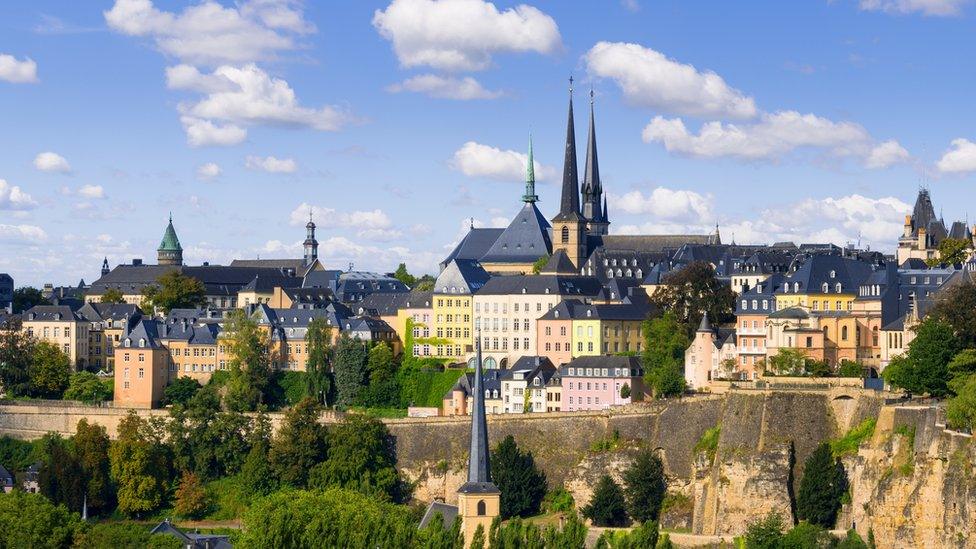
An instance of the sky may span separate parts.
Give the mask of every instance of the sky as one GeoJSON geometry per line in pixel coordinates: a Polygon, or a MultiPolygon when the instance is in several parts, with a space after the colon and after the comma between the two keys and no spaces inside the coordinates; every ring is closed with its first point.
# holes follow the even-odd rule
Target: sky
{"type": "Polygon", "coordinates": [[[604,188],[608,198],[612,234],[705,233],[719,227],[725,242],[853,242],[891,252],[920,186],[927,186],[946,221],[975,219],[976,135],[972,97],[976,84],[975,2],[964,0],[834,0],[735,2],[608,0],[602,2],[449,0],[329,1],[10,0],[0,4],[0,272],[10,272],[17,285],[70,284],[97,279],[103,256],[113,265],[154,256],[171,212],[188,264],[227,263],[235,258],[299,257],[309,210],[318,226],[320,257],[327,267],[391,272],[402,261],[415,273],[432,272],[469,226],[505,226],[520,208],[529,135],[534,143],[540,209],[550,218],[558,208],[570,76],[574,76],[577,146],[582,165],[591,88],[604,188]]]}

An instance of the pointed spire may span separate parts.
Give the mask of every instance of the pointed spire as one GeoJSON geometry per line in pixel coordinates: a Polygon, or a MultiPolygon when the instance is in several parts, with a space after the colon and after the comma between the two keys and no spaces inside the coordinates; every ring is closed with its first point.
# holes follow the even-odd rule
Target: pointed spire
{"type": "Polygon", "coordinates": [[[525,193],[522,198],[524,203],[533,203],[539,200],[535,192],[534,159],[531,132],[529,135],[529,144],[526,171],[526,180],[525,193]]]}
{"type": "Polygon", "coordinates": [[[607,201],[606,197],[604,197],[603,202],[603,221],[607,221],[609,220],[608,211],[607,201]]]}
{"type": "Polygon", "coordinates": [[[586,157],[583,188],[584,194],[589,194],[594,196],[596,205],[599,205],[602,189],[599,172],[598,159],[595,130],[594,103],[594,93],[592,89],[590,91],[590,115],[586,157]]]}
{"type": "Polygon", "coordinates": [[[475,377],[473,391],[473,408],[471,414],[471,430],[467,485],[476,484],[482,485],[491,483],[488,437],[484,396],[481,343],[481,335],[479,331],[475,338],[476,356],[475,377]]]}
{"type": "Polygon", "coordinates": [[[703,315],[700,325],[697,332],[705,332],[712,333],[712,328],[708,319],[708,314],[706,311],[703,315]]]}
{"type": "Polygon", "coordinates": [[[570,78],[568,120],[563,173],[562,194],[559,215],[556,217],[564,217],[579,218],[580,214],[579,185],[577,170],[577,163],[572,95],[573,91],[573,77],[570,78]]]}

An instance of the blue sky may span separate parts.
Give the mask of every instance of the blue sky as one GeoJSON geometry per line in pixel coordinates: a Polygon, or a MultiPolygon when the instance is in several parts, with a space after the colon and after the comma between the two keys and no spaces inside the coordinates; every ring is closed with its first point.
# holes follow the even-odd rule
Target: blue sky
{"type": "Polygon", "coordinates": [[[170,210],[189,263],[225,263],[236,257],[298,257],[308,208],[314,209],[323,260],[330,266],[391,271],[402,260],[415,272],[432,272],[473,216],[479,226],[504,224],[519,209],[528,133],[533,134],[542,211],[551,216],[558,201],[569,74],[576,78],[577,140],[582,163],[589,87],[594,89],[602,177],[610,200],[611,232],[705,232],[719,225],[724,238],[744,242],[854,240],[891,250],[920,183],[928,186],[947,221],[971,217],[976,150],[972,102],[975,4],[960,0],[847,0],[796,2],[512,2],[401,0],[391,2],[255,0],[212,2],[119,0],[3,2],[0,9],[0,271],[10,272],[18,284],[67,283],[96,279],[103,255],[114,265],[138,257],[152,262],[170,210]]]}

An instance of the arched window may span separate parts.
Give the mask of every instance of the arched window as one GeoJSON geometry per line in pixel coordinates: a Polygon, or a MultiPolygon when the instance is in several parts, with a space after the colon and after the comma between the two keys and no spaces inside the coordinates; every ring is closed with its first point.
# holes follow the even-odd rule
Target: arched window
{"type": "Polygon", "coordinates": [[[488,357],[484,359],[484,365],[485,369],[496,369],[497,367],[497,361],[492,357],[488,357]]]}
{"type": "Polygon", "coordinates": [[[569,241],[569,227],[567,226],[563,226],[561,230],[561,242],[564,243],[568,243],[569,241]]]}
{"type": "Polygon", "coordinates": [[[822,284],[822,292],[824,293],[828,293],[829,289],[829,286],[826,282],[822,284]]]}
{"type": "Polygon", "coordinates": [[[632,271],[631,269],[627,269],[626,274],[627,277],[632,277],[632,271]]]}
{"type": "Polygon", "coordinates": [[[848,338],[848,328],[847,326],[843,326],[841,330],[841,338],[846,341],[848,338]]]}
{"type": "Polygon", "coordinates": [[[636,277],[640,279],[643,279],[642,270],[643,269],[637,269],[636,273],[636,277]]]}
{"type": "Polygon", "coordinates": [[[484,500],[479,500],[477,504],[477,514],[478,516],[482,516],[486,515],[486,505],[484,500]]]}
{"type": "Polygon", "coordinates": [[[607,273],[608,278],[613,278],[613,273],[614,275],[613,269],[609,269],[608,268],[607,273]]]}
{"type": "Polygon", "coordinates": [[[842,293],[842,284],[840,283],[836,283],[835,285],[835,289],[836,293],[842,293]]]}
{"type": "Polygon", "coordinates": [[[879,329],[876,325],[872,329],[872,346],[877,347],[879,344],[879,329]]]}

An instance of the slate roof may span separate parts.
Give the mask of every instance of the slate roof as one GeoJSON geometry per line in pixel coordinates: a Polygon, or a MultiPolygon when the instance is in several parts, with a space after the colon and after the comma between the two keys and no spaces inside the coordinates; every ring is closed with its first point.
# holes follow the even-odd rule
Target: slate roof
{"type": "Polygon", "coordinates": [[[307,288],[328,288],[335,291],[342,271],[338,270],[317,270],[307,272],[303,278],[302,287],[307,288]]]}
{"type": "MultiPolygon", "coordinates": [[[[295,288],[283,289],[283,293],[289,297],[292,301],[292,308],[319,308],[324,307],[337,300],[332,290],[322,287],[316,287],[314,288],[295,288]]],[[[390,296],[396,294],[386,294],[390,296]]]]}
{"type": "Polygon", "coordinates": [[[646,319],[648,315],[648,308],[632,304],[619,304],[601,305],[587,304],[575,299],[565,299],[541,316],[540,320],[594,319],[603,320],[633,320],[638,321],[646,319]]]}
{"type": "Polygon", "coordinates": [[[965,222],[957,221],[952,223],[948,234],[949,238],[971,240],[972,238],[972,234],[969,227],[965,222]]]}
{"type": "Polygon", "coordinates": [[[808,259],[794,272],[789,275],[784,284],[779,288],[778,293],[787,293],[785,289],[787,282],[790,287],[789,293],[821,293],[823,284],[828,283],[829,293],[836,293],[836,284],[841,284],[841,293],[856,293],[858,287],[873,271],[872,266],[863,262],[834,255],[814,255],[808,259]],[[798,291],[794,286],[799,283],[798,291]]]}
{"type": "MultiPolygon", "coordinates": [[[[448,264],[436,279],[434,286],[433,293],[438,294],[472,294],[479,291],[489,280],[489,276],[478,261],[455,259],[448,264]]],[[[509,278],[507,277],[495,277],[499,278],[509,278]]]]}
{"type": "Polygon", "coordinates": [[[635,370],[637,376],[643,375],[639,357],[608,355],[602,355],[600,356],[586,356],[576,357],[566,364],[559,368],[559,373],[564,377],[577,377],[581,376],[580,369],[591,368],[605,368],[609,369],[609,377],[632,377],[631,375],[635,370]],[[622,369],[621,375],[617,376],[614,371],[618,368],[622,369]],[[574,375],[569,375],[568,368],[574,368],[574,375]]]}
{"type": "Polygon", "coordinates": [[[150,531],[150,534],[159,534],[170,535],[180,540],[182,547],[190,549],[233,549],[229,540],[229,536],[212,534],[187,533],[177,528],[167,519],[166,519],[150,531]]]}
{"type": "Polygon", "coordinates": [[[430,308],[432,292],[411,291],[407,293],[383,294],[372,294],[354,305],[353,309],[360,314],[369,314],[375,316],[395,316],[401,308],[430,308]]]}
{"type": "Polygon", "coordinates": [[[516,374],[521,374],[524,381],[529,385],[537,376],[540,380],[541,385],[546,385],[553,376],[557,374],[557,369],[548,357],[540,356],[522,356],[508,369],[501,371],[500,378],[501,381],[514,380],[516,374]]]}
{"type": "Polygon", "coordinates": [[[8,487],[12,487],[14,484],[14,478],[12,474],[4,467],[0,464],[0,486],[8,487]]]}
{"type": "Polygon", "coordinates": [[[417,528],[422,529],[429,527],[434,516],[441,514],[443,524],[446,529],[450,529],[454,521],[458,514],[458,510],[457,506],[446,504],[448,503],[434,501],[429,504],[417,528]]]}
{"type": "Polygon", "coordinates": [[[306,272],[307,267],[304,262],[304,259],[238,259],[232,260],[229,266],[232,267],[267,268],[279,269],[289,271],[299,276],[306,272]]]}
{"type": "Polygon", "coordinates": [[[176,322],[178,323],[158,325],[159,338],[163,340],[183,340],[189,345],[212,345],[216,344],[218,335],[222,331],[220,326],[215,323],[195,324],[176,322]]]}
{"type": "Polygon", "coordinates": [[[553,274],[572,275],[577,274],[576,269],[563,248],[553,253],[544,267],[540,270],[540,274],[553,274]]]}
{"type": "Polygon", "coordinates": [[[302,282],[302,278],[275,273],[276,274],[261,274],[255,275],[253,279],[242,287],[240,291],[269,292],[277,287],[286,288],[294,288],[301,287],[302,282]]]}
{"type": "Polygon", "coordinates": [[[164,348],[160,345],[159,336],[159,324],[156,320],[148,319],[142,319],[124,336],[123,341],[127,340],[131,340],[130,348],[138,348],[138,341],[143,338],[146,342],[145,348],[158,349],[164,348]]]}
{"type": "Polygon", "coordinates": [[[344,303],[357,302],[374,293],[406,293],[411,290],[402,282],[390,276],[375,273],[355,271],[341,273],[335,291],[337,298],[344,303]]]}
{"type": "Polygon", "coordinates": [[[477,293],[481,295],[502,295],[525,294],[535,295],[546,294],[593,297],[600,294],[602,287],[599,280],[594,277],[571,276],[540,274],[541,275],[520,275],[492,277],[477,293]]]}
{"type": "Polygon", "coordinates": [[[765,280],[746,291],[736,298],[735,303],[735,315],[747,315],[768,314],[775,310],[775,293],[786,278],[782,273],[776,273],[771,275],[765,280]],[[762,307],[765,301],[766,307],[762,307]]]}
{"type": "Polygon", "coordinates": [[[526,202],[508,226],[498,237],[479,262],[484,263],[531,263],[546,255],[550,254],[552,250],[552,245],[550,236],[551,226],[533,202],[526,202]]]}
{"type": "Polygon", "coordinates": [[[802,307],[788,307],[769,314],[769,318],[774,319],[782,318],[787,319],[807,319],[810,315],[802,307]]]}
{"type": "Polygon", "coordinates": [[[37,305],[23,313],[22,317],[24,321],[37,321],[42,322],[65,321],[78,321],[85,320],[74,311],[71,307],[63,305],[37,305]]]}
{"type": "Polygon", "coordinates": [[[456,259],[477,261],[484,257],[495,242],[505,229],[501,228],[471,228],[468,232],[455,247],[451,252],[440,264],[441,271],[452,261],[456,259]]]}
{"type": "Polygon", "coordinates": [[[93,283],[89,293],[93,295],[100,295],[111,288],[119,289],[124,294],[140,293],[145,286],[154,285],[160,276],[174,270],[200,280],[205,286],[206,296],[235,296],[240,289],[252,282],[257,277],[275,278],[284,276],[282,271],[276,268],[224,266],[214,265],[191,266],[148,265],[142,264],[119,265],[93,283]]]}
{"type": "Polygon", "coordinates": [[[396,332],[386,322],[380,319],[368,316],[357,316],[344,319],[342,326],[342,331],[347,332],[357,332],[386,333],[391,334],[396,332]]]}
{"type": "Polygon", "coordinates": [[[667,250],[676,250],[685,244],[719,244],[721,239],[714,234],[688,234],[684,235],[605,235],[594,237],[594,247],[601,246],[609,250],[623,250],[643,252],[659,252],[667,250]]]}

